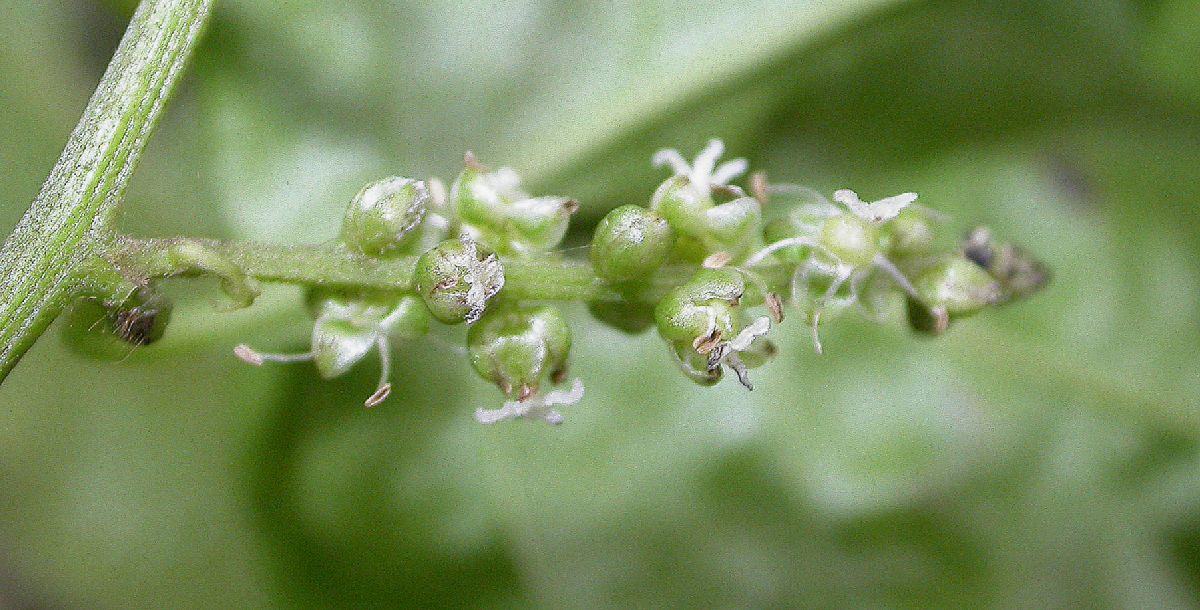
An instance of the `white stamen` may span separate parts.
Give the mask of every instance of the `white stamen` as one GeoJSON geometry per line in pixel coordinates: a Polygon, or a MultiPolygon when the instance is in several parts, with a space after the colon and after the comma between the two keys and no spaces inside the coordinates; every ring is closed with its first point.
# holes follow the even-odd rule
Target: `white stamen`
{"type": "Polygon", "coordinates": [[[573,380],[571,389],[566,391],[560,390],[552,391],[546,394],[543,401],[546,406],[567,406],[576,404],[581,401],[584,395],[584,386],[581,380],[577,378],[573,380]]]}
{"type": "Polygon", "coordinates": [[[921,300],[915,288],[905,275],[888,259],[879,253],[874,259],[873,264],[887,273],[908,295],[917,300],[921,300]]]}
{"type": "Polygon", "coordinates": [[[815,352],[819,355],[823,355],[823,346],[820,337],[818,328],[822,311],[818,308],[813,314],[811,326],[811,331],[815,352]]]}
{"type": "Polygon", "coordinates": [[[376,390],[363,404],[368,407],[373,407],[383,402],[389,396],[391,389],[390,379],[391,371],[391,354],[390,343],[386,334],[380,334],[376,339],[376,347],[380,356],[380,375],[376,390]]]}
{"type": "Polygon", "coordinates": [[[826,250],[823,245],[813,238],[807,237],[794,237],[777,241],[759,250],[749,257],[744,264],[745,267],[752,267],[761,262],[769,256],[780,250],[791,247],[800,246],[806,246],[826,250]]]}
{"type": "Polygon", "coordinates": [[[233,349],[234,353],[238,358],[247,363],[256,366],[261,366],[264,362],[263,357],[257,352],[245,344],[240,344],[233,349]]]}
{"type": "Polygon", "coordinates": [[[310,361],[314,358],[314,354],[310,352],[291,354],[282,354],[264,353],[254,350],[247,345],[242,344],[234,347],[234,354],[240,359],[249,364],[256,366],[260,366],[265,362],[290,363],[310,361]]]}
{"type": "Polygon", "coordinates": [[[386,400],[390,395],[392,387],[390,383],[384,383],[383,385],[379,386],[375,392],[364,401],[364,407],[371,408],[377,406],[386,400]]]}
{"type": "Polygon", "coordinates": [[[750,391],[754,389],[752,382],[750,380],[748,370],[743,361],[738,357],[736,352],[730,352],[725,358],[725,362],[730,368],[734,370],[740,384],[750,391]]]}

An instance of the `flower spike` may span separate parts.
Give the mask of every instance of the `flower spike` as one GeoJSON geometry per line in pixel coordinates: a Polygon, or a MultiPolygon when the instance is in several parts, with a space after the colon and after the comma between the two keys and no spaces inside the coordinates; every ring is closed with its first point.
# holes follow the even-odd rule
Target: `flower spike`
{"type": "MultiPolygon", "coordinates": [[[[1019,247],[995,240],[985,228],[972,231],[958,249],[938,251],[938,214],[916,204],[917,194],[909,192],[866,203],[853,190],[839,189],[830,197],[801,184],[771,183],[761,171],[748,178],[749,195],[731,183],[749,172],[746,159],[721,160],[725,143],[712,138],[692,160],[675,149],[658,150],[650,161],[671,171],[644,205],[626,204],[611,210],[597,223],[587,255],[590,270],[556,251],[579,204],[573,198],[533,196],[522,189],[520,176],[509,167],[488,168],[467,152],[462,171],[451,185],[393,177],[367,185],[353,202],[344,219],[339,250],[368,272],[391,260],[386,282],[358,282],[355,277],[323,279],[310,290],[308,302],[314,322],[309,352],[270,355],[239,344],[233,352],[248,364],[311,361],[322,378],[338,377],[376,350],[380,359],[379,383],[363,404],[372,408],[389,398],[393,356],[390,341],[425,335],[432,320],[468,326],[463,354],[475,371],[504,394],[498,409],[476,408],[473,418],[482,425],[527,418],[557,427],[565,419],[559,408],[581,402],[585,385],[568,375],[571,329],[566,316],[547,300],[584,300],[594,318],[628,334],[640,333],[654,326],[682,374],[699,385],[713,386],[729,374],[748,390],[755,389],[748,371],[770,361],[778,351],[767,334],[785,320],[785,305],[797,308],[817,353],[823,353],[819,325],[853,308],[882,321],[903,310],[913,331],[941,335],[954,321],[1035,292],[1047,283],[1050,271],[1019,247]],[[506,290],[505,264],[510,265],[512,286],[506,290]]],[[[169,252],[176,267],[218,275],[233,294],[249,300],[256,288],[217,250],[200,244],[169,252]]],[[[141,338],[144,313],[121,326],[141,338]]]]}

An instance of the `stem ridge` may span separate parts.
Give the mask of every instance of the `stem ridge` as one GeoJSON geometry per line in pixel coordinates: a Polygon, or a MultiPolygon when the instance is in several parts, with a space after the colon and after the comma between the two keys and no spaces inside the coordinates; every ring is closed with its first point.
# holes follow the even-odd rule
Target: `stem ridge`
{"type": "Polygon", "coordinates": [[[0,250],[0,381],[7,375],[41,332],[53,321],[66,301],[79,290],[81,265],[95,257],[107,239],[113,212],[124,194],[125,187],[210,13],[213,0],[145,0],[138,8],[114,56],[39,195],[0,250]]]}

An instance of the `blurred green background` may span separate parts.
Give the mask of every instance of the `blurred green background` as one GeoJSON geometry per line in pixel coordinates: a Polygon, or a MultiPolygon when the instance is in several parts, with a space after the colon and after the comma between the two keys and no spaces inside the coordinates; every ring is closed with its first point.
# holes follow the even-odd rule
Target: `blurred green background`
{"type": "MultiPolygon", "coordinates": [[[[0,390],[0,608],[455,607],[1167,608],[1200,606],[1200,178],[1200,4],[1194,0],[925,1],[845,0],[379,1],[221,0],[208,34],[132,185],[121,224],[132,233],[312,242],[333,238],[342,207],[364,182],[389,174],[454,176],[464,150],[523,169],[538,191],[576,195],[584,202],[573,243],[611,206],[645,202],[662,175],[647,163],[654,149],[676,145],[691,154],[713,135],[775,177],[829,189],[852,186],[869,199],[909,190],[953,217],[954,232],[982,222],[1044,257],[1057,276],[1035,299],[962,323],[937,341],[919,340],[900,327],[845,319],[825,330],[826,356],[814,355],[802,324],[784,325],[781,358],[756,374],[757,390],[695,388],[676,372],[657,338],[626,338],[570,310],[577,332],[574,369],[589,391],[559,430],[539,425],[478,426],[470,413],[500,400],[448,346],[461,341],[461,329],[399,350],[396,398],[369,413],[358,405],[377,373],[369,363],[345,379],[322,383],[307,366],[252,369],[230,355],[233,344],[299,349],[308,335],[298,290],[274,287],[251,310],[221,315],[210,285],[176,285],[176,317],[166,339],[115,364],[86,361],[48,333],[0,390]]],[[[84,0],[0,1],[0,225],[9,230],[38,191],[108,60],[133,2],[84,0]]]]}

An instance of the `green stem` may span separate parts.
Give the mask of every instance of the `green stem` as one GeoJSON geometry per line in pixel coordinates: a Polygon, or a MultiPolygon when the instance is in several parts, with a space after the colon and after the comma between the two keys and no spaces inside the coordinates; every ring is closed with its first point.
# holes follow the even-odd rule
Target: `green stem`
{"type": "Polygon", "coordinates": [[[0,250],[0,381],[5,377],[86,280],[79,271],[94,261],[110,232],[109,224],[130,176],[208,16],[213,0],[144,0],[134,14],[125,35],[62,154],[33,204],[0,250]]]}
{"type": "MultiPolygon", "coordinates": [[[[174,247],[187,243],[196,244],[226,260],[247,276],[262,281],[310,286],[333,285],[372,289],[412,290],[417,257],[400,257],[393,259],[376,259],[355,254],[336,243],[311,246],[274,245],[260,243],[182,238],[162,239],[141,239],[121,238],[115,242],[107,258],[127,275],[144,279],[207,275],[206,271],[182,264],[171,253],[174,247]]],[[[672,287],[684,283],[696,270],[691,266],[665,267],[654,275],[646,288],[635,292],[627,291],[598,277],[587,262],[548,257],[539,259],[507,258],[502,260],[505,273],[504,296],[522,300],[596,301],[635,301],[655,303],[672,287]]],[[[782,291],[788,276],[783,268],[765,266],[754,269],[771,290],[782,291]]],[[[754,291],[746,296],[750,303],[761,302],[762,295],[754,291]]]]}

